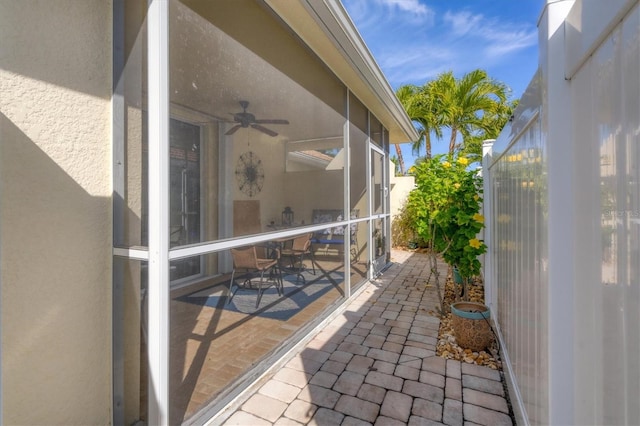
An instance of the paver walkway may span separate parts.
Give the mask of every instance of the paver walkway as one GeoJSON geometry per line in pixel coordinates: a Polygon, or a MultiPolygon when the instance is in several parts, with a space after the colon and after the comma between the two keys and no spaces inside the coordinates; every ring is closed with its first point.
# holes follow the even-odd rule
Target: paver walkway
{"type": "Polygon", "coordinates": [[[272,376],[229,417],[225,425],[402,425],[474,425],[512,425],[500,372],[488,368],[441,358],[435,355],[439,323],[439,319],[428,314],[439,302],[434,287],[424,285],[429,274],[428,259],[422,254],[399,251],[392,251],[393,265],[377,280],[368,284],[364,291],[350,303],[347,309],[327,326],[281,369],[272,376]]]}

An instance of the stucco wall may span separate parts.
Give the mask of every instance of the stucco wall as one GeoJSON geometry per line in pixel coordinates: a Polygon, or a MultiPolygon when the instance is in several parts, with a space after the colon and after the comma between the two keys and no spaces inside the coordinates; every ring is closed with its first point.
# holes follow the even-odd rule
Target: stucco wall
{"type": "MultiPolygon", "coordinates": [[[[399,214],[406,201],[409,194],[414,188],[415,184],[415,178],[412,176],[392,176],[390,178],[391,187],[390,194],[390,211],[392,220],[399,214]]],[[[390,162],[390,169],[392,172],[395,168],[395,165],[390,162]]]]}
{"type": "Polygon", "coordinates": [[[3,424],[106,424],[110,422],[111,258],[111,146],[110,142],[111,44],[111,2],[103,0],[0,0],[0,183],[0,242],[2,338],[3,424]]]}

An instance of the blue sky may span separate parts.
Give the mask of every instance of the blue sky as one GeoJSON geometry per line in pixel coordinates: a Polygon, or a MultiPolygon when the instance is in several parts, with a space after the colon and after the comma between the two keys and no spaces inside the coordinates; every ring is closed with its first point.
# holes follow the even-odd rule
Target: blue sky
{"type": "MultiPolygon", "coordinates": [[[[504,83],[511,88],[511,100],[520,98],[534,74],[538,61],[538,48],[537,21],[546,0],[341,0],[365,42],[394,90],[405,84],[422,84],[437,77],[441,72],[452,71],[457,78],[472,70],[480,68],[486,70],[491,77],[504,83]]],[[[440,141],[432,141],[434,153],[446,152],[448,144],[448,135],[440,141]]],[[[403,144],[402,151],[407,169],[414,161],[409,144],[403,144]]]]}

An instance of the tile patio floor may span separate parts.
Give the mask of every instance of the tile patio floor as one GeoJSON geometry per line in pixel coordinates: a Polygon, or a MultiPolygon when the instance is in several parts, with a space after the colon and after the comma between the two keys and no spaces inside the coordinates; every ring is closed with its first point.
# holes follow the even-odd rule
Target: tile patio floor
{"type": "Polygon", "coordinates": [[[224,425],[406,425],[512,425],[500,372],[491,369],[435,356],[439,319],[427,314],[438,302],[434,287],[424,287],[429,272],[426,255],[410,252],[392,251],[393,265],[376,281],[367,284],[363,292],[349,304],[345,311],[324,328],[282,368],[262,381],[262,386],[228,417],[224,425]]]}
{"type": "MultiPolygon", "coordinates": [[[[298,330],[312,319],[321,315],[330,304],[340,299],[345,287],[340,284],[321,294],[296,314],[287,319],[275,319],[259,314],[247,314],[224,309],[220,306],[186,302],[179,291],[173,294],[171,305],[171,350],[170,354],[171,390],[170,424],[181,424],[226,389],[233,386],[238,377],[248,371],[270,353],[280,346],[298,330]]],[[[316,262],[318,280],[330,272],[343,273],[344,269],[341,262],[323,259],[316,262]]],[[[226,292],[227,286],[210,282],[203,285],[204,290],[226,292]]],[[[355,271],[352,281],[362,280],[355,271]]],[[[247,294],[252,302],[256,299],[256,294],[247,294]]],[[[188,289],[182,293],[189,294],[193,289],[188,289]]],[[[223,283],[226,278],[217,278],[223,283]]],[[[263,307],[269,305],[262,302],[263,307]]]]}

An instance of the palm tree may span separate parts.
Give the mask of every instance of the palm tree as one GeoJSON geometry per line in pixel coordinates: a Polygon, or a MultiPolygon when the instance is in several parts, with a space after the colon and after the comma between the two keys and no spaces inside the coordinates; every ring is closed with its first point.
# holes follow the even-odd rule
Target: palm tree
{"type": "Polygon", "coordinates": [[[484,118],[489,121],[484,130],[469,138],[465,139],[461,151],[466,155],[482,156],[482,145],[485,140],[490,139],[496,139],[513,114],[513,112],[519,103],[519,100],[513,100],[513,101],[502,103],[499,107],[494,116],[484,118]]]}
{"type": "Polygon", "coordinates": [[[400,175],[404,175],[404,171],[405,167],[404,161],[401,150],[400,144],[395,144],[394,143],[397,156],[396,161],[394,161],[394,162],[399,170],[400,175]],[[397,165],[396,163],[397,160],[397,165]]]}
{"type": "MultiPolygon", "coordinates": [[[[400,101],[412,121],[413,119],[410,112],[413,108],[414,86],[410,85],[402,86],[396,91],[396,95],[400,101]]],[[[399,144],[396,144],[396,150],[399,168],[400,168],[400,173],[404,175],[404,162],[399,144]]]]}
{"type": "Polygon", "coordinates": [[[407,114],[414,123],[419,135],[418,140],[414,141],[412,145],[412,149],[413,153],[419,156],[422,146],[425,145],[426,155],[427,158],[431,158],[431,132],[435,132],[434,133],[438,139],[442,137],[440,122],[436,107],[436,103],[433,95],[434,93],[431,88],[432,82],[429,82],[422,86],[410,85],[403,85],[395,92],[398,98],[404,107],[407,114]]]}
{"type": "Polygon", "coordinates": [[[423,144],[426,150],[426,159],[431,158],[431,135],[441,140],[443,128],[449,128],[451,132],[449,143],[449,153],[453,154],[456,150],[465,150],[467,143],[472,148],[469,153],[481,153],[481,141],[488,138],[496,138],[517,104],[506,102],[508,90],[506,85],[490,78],[484,70],[474,70],[457,80],[451,71],[440,74],[436,79],[428,82],[421,86],[405,85],[396,90],[396,94],[416,128],[420,136],[418,140],[413,142],[412,149],[418,157],[423,144]],[[463,136],[462,144],[456,144],[459,133],[463,136]]]}
{"type": "Polygon", "coordinates": [[[400,162],[399,158],[395,156],[391,156],[390,160],[394,165],[394,176],[402,176],[404,173],[401,171],[400,166],[400,162]]]}
{"type": "Polygon", "coordinates": [[[451,71],[442,74],[435,80],[434,85],[442,119],[442,124],[450,129],[451,133],[449,144],[449,153],[453,154],[457,147],[456,143],[459,132],[465,141],[484,133],[495,133],[497,124],[496,120],[504,115],[508,89],[506,85],[490,78],[484,70],[477,69],[463,76],[460,80],[456,80],[451,71]]]}

